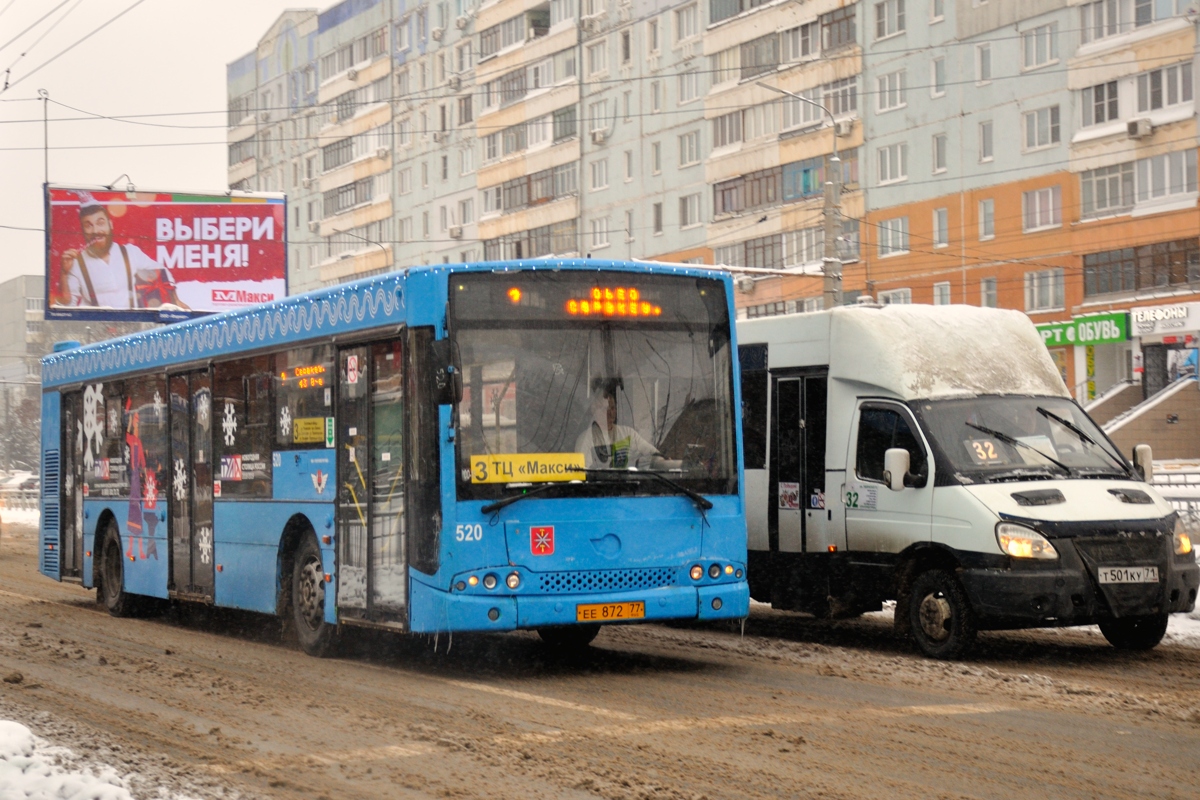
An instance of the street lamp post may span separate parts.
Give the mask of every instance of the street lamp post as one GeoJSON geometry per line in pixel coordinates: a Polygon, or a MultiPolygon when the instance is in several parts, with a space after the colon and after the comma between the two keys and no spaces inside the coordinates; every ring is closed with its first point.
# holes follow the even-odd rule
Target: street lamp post
{"type": "Polygon", "coordinates": [[[841,164],[838,152],[836,120],[833,114],[826,106],[792,92],[757,81],[757,85],[774,92],[785,95],[820,109],[829,117],[833,136],[833,152],[827,168],[824,190],[824,253],[822,261],[824,307],[828,309],[842,304],[842,263],[837,251],[837,240],[840,234],[841,188],[841,164]]]}

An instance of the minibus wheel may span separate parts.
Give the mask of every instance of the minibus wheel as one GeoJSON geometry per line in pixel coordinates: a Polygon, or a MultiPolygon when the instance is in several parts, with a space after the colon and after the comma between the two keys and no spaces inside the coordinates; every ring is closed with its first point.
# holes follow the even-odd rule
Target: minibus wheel
{"type": "Polygon", "coordinates": [[[335,627],[325,621],[325,582],[320,550],[314,535],[311,531],[302,537],[294,559],[292,579],[292,602],[293,620],[300,645],[307,654],[317,657],[323,657],[332,653],[334,643],[335,627]]]}
{"type": "Polygon", "coordinates": [[[1144,651],[1152,649],[1160,643],[1165,634],[1168,624],[1168,615],[1164,613],[1104,620],[1099,621],[1099,626],[1104,637],[1117,649],[1136,651],[1144,651]]]}
{"type": "Polygon", "coordinates": [[[601,626],[597,624],[545,627],[537,629],[538,634],[545,644],[552,648],[565,651],[580,650],[587,647],[597,637],[601,626]]]}
{"type": "Polygon", "coordinates": [[[908,610],[911,634],[922,652],[929,657],[944,659],[958,658],[970,648],[976,636],[976,624],[974,614],[962,586],[952,573],[941,569],[931,569],[917,575],[912,583],[908,600],[908,610]]]}
{"type": "Polygon", "coordinates": [[[135,616],[139,610],[137,598],[124,590],[123,583],[123,554],[116,522],[110,521],[105,528],[102,538],[101,578],[98,599],[112,616],[121,617],[135,616]]]}

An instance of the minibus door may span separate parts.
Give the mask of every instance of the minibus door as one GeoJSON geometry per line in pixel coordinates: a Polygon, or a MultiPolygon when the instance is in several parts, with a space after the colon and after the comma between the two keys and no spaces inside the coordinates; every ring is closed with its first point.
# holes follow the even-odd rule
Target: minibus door
{"type": "Polygon", "coordinates": [[[339,398],[337,410],[338,483],[337,500],[338,560],[338,607],[347,616],[404,624],[407,618],[407,566],[404,515],[405,506],[404,453],[405,416],[404,349],[400,338],[383,342],[343,348],[339,353],[339,398]]]}
{"type": "Polygon", "coordinates": [[[814,549],[814,544],[823,549],[826,537],[825,512],[825,443],[827,376],[822,373],[777,379],[774,392],[775,413],[772,417],[774,440],[771,449],[771,463],[773,478],[770,483],[770,509],[774,513],[776,523],[770,537],[771,549],[780,552],[804,552],[814,549]]]}
{"type": "Polygon", "coordinates": [[[62,537],[59,547],[60,555],[60,579],[80,579],[83,530],[83,466],[85,439],[83,429],[82,391],[75,391],[62,395],[62,410],[61,452],[60,513],[62,537]]]}
{"type": "Polygon", "coordinates": [[[211,602],[214,597],[214,553],[211,377],[207,369],[169,376],[170,414],[171,479],[168,488],[170,554],[170,592],[172,596],[211,602]]]}

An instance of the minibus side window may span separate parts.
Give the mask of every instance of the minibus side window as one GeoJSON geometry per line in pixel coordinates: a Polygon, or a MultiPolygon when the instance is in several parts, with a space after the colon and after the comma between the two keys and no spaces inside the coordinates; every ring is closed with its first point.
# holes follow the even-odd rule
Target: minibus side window
{"type": "Polygon", "coordinates": [[[913,477],[905,484],[916,487],[925,486],[928,473],[924,448],[917,439],[907,418],[896,409],[866,406],[861,408],[856,451],[856,474],[861,479],[883,482],[885,451],[890,448],[902,448],[908,450],[910,457],[909,475],[913,477]]]}

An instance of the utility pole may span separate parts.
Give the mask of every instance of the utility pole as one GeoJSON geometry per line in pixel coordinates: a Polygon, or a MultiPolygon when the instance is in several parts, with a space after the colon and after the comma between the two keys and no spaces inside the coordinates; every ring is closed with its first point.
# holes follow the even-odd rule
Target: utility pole
{"type": "Polygon", "coordinates": [[[48,186],[48,105],[49,95],[47,90],[43,89],[39,89],[38,94],[43,103],[44,161],[44,183],[48,186]]]}
{"type": "Polygon", "coordinates": [[[837,240],[841,233],[841,163],[838,153],[836,118],[826,106],[792,92],[757,81],[757,85],[774,92],[785,95],[822,110],[829,117],[833,139],[833,153],[827,164],[824,189],[823,220],[824,224],[823,291],[824,308],[829,309],[842,304],[842,262],[837,251],[837,240]]]}

